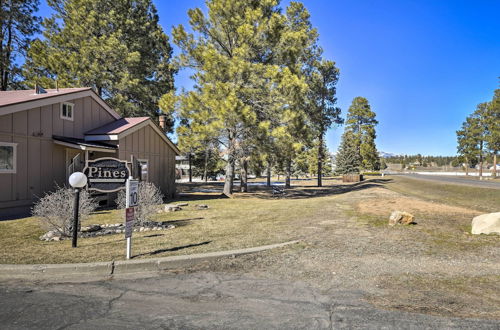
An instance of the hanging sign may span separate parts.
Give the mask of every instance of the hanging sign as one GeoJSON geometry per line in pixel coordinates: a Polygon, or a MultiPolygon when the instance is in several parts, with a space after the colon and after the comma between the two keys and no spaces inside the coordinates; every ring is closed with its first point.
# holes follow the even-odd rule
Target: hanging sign
{"type": "Polygon", "coordinates": [[[88,178],[88,189],[103,192],[114,192],[125,188],[126,181],[130,175],[130,170],[127,165],[127,162],[115,158],[105,157],[94,160],[88,160],[84,169],[83,172],[88,178]]]}

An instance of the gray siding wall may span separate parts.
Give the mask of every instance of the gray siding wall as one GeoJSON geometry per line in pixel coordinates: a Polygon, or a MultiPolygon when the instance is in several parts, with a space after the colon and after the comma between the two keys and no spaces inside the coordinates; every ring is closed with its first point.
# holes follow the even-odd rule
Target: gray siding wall
{"type": "Polygon", "coordinates": [[[119,159],[130,161],[132,155],[139,159],[148,159],[148,180],[160,188],[166,197],[172,198],[175,193],[175,152],[158,134],[152,127],[146,126],[134,132],[119,140],[119,159]]]}
{"type": "Polygon", "coordinates": [[[85,132],[116,120],[90,96],[69,101],[74,104],[74,121],[60,119],[60,103],[35,108],[6,115],[0,116],[0,142],[10,142],[17,143],[17,170],[15,174],[0,173],[0,209],[9,207],[30,205],[33,201],[42,196],[47,192],[53,190],[56,184],[64,186],[66,178],[66,148],[53,143],[52,136],[57,135],[78,138],[83,138],[85,132]]]}

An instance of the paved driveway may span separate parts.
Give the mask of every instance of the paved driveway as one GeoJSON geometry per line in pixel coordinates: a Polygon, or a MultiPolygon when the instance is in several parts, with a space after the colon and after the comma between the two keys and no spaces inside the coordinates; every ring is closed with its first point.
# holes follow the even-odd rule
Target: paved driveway
{"type": "Polygon", "coordinates": [[[406,177],[411,178],[422,180],[436,181],[446,183],[464,185],[487,188],[500,189],[500,181],[492,181],[491,179],[481,180],[477,178],[470,177],[470,178],[455,176],[426,175],[412,174],[398,174],[406,177]]]}
{"type": "Polygon", "coordinates": [[[266,278],[222,273],[194,272],[186,274],[165,274],[149,278],[112,280],[90,283],[66,284],[38,284],[0,283],[0,323],[2,329],[350,329],[354,328],[377,329],[428,329],[435,328],[458,329],[499,329],[499,321],[451,318],[376,309],[362,300],[360,291],[320,292],[304,284],[266,278]]]}

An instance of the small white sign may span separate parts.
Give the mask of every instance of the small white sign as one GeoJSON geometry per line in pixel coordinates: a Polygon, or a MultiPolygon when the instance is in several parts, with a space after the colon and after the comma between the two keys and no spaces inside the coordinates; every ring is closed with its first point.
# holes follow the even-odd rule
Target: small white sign
{"type": "Polygon", "coordinates": [[[138,205],[138,197],[139,181],[137,180],[127,180],[126,198],[127,198],[126,202],[126,206],[129,207],[134,207],[138,205]]]}
{"type": "Polygon", "coordinates": [[[132,235],[135,217],[135,209],[132,207],[128,208],[126,208],[126,213],[125,232],[125,238],[130,238],[132,235]]]}

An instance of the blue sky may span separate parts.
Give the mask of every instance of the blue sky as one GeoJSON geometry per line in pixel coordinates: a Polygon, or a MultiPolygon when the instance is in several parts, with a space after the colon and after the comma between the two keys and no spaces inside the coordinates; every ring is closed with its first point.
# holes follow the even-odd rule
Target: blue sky
{"type": "MultiPolygon", "coordinates": [[[[313,25],[318,28],[325,58],[335,61],[341,72],[337,93],[339,104],[344,116],[354,96],[362,96],[368,99],[379,120],[377,144],[379,150],[396,153],[435,155],[454,155],[456,151],[456,139],[455,132],[468,114],[474,111],[477,104],[491,99],[494,89],[499,88],[500,64],[500,1],[496,0],[371,0],[303,0],[310,13],[313,25]]],[[[197,7],[205,7],[203,0],[155,1],[162,25],[167,34],[171,36],[171,27],[180,24],[188,26],[187,9],[197,7]]],[[[327,143],[330,151],[336,151],[344,127],[330,129],[327,135],[327,143]]],[[[176,88],[190,88],[189,72],[179,72],[176,78],[176,88]]],[[[47,10],[44,4],[40,13],[45,14],[47,10]]],[[[281,6],[285,7],[288,1],[283,1],[281,6]]]]}

